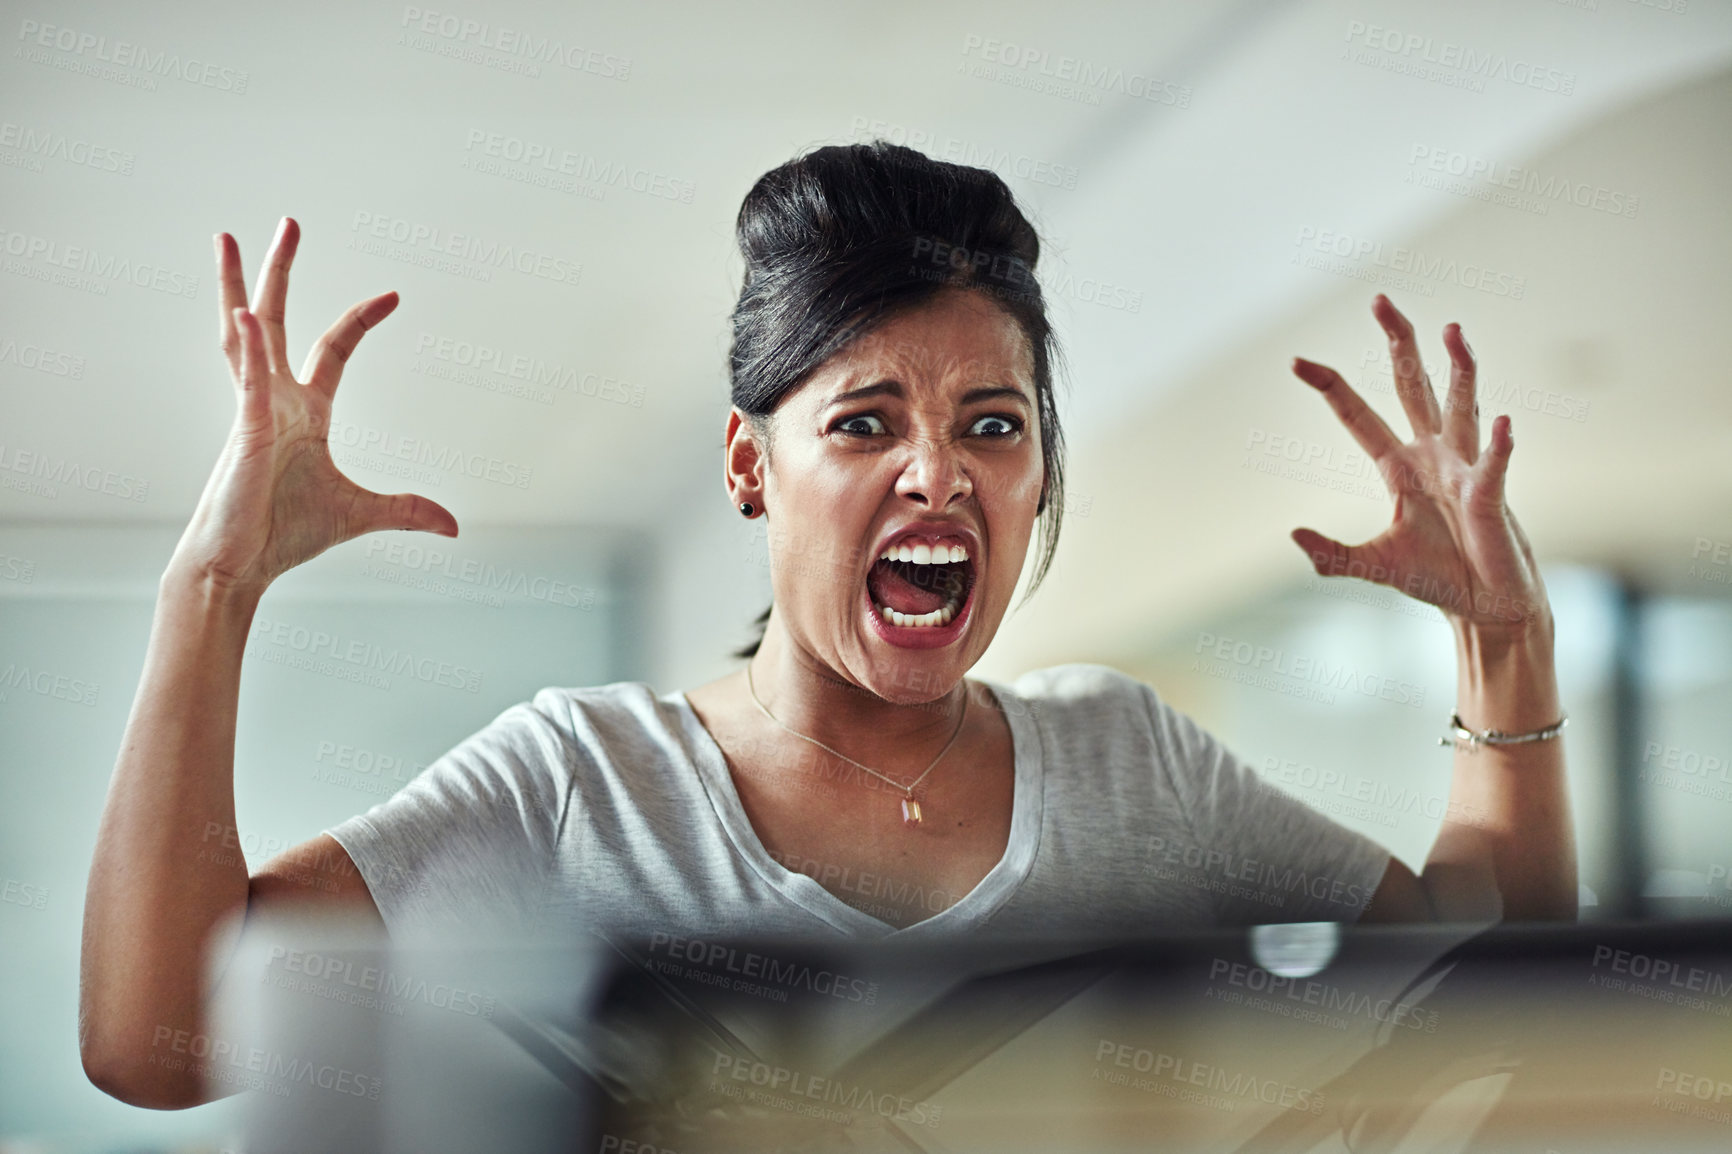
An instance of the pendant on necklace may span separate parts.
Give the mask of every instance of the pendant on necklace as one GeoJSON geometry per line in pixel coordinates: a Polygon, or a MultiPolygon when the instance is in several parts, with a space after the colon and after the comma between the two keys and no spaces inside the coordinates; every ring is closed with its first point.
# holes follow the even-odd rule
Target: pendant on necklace
{"type": "Polygon", "coordinates": [[[901,804],[902,816],[906,825],[911,827],[918,826],[922,820],[922,812],[920,803],[911,796],[903,798],[901,804]]]}

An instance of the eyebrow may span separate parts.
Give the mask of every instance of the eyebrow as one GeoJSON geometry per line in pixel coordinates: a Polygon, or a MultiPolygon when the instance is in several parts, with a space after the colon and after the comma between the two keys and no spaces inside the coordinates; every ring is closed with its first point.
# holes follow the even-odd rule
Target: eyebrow
{"type": "MultiPolygon", "coordinates": [[[[826,407],[873,396],[888,395],[900,398],[905,393],[902,385],[898,380],[890,379],[847,390],[831,398],[826,407]]],[[[961,403],[966,405],[977,401],[999,398],[1012,398],[1030,405],[1029,399],[1022,389],[1011,386],[998,385],[976,387],[962,395],[961,403]]]]}

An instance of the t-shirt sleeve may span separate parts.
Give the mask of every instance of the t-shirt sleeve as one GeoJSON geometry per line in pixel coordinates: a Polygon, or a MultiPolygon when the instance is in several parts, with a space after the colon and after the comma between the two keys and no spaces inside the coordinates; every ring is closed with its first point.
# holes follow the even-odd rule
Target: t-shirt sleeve
{"type": "Polygon", "coordinates": [[[347,850],[367,886],[393,939],[488,939],[495,935],[532,932],[570,794],[575,745],[570,736],[570,699],[555,689],[542,689],[532,701],[514,705],[431,764],[391,797],[325,831],[347,850]]]}
{"type": "Polygon", "coordinates": [[[1190,833],[1190,843],[1158,847],[1164,865],[1188,872],[1193,883],[1212,893],[1219,923],[1229,925],[1311,921],[1355,922],[1370,901],[1388,865],[1391,851],[1370,838],[1346,827],[1269,782],[1183,712],[1169,705],[1148,685],[1140,685],[1154,730],[1158,761],[1168,775],[1190,833]]]}

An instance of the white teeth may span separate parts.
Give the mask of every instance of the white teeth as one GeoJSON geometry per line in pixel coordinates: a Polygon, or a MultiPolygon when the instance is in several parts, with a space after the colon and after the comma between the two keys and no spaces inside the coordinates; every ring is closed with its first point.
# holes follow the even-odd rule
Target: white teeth
{"type": "Polygon", "coordinates": [[[940,564],[957,563],[968,559],[965,547],[960,545],[946,546],[930,546],[924,543],[912,545],[904,544],[888,547],[880,554],[880,559],[921,564],[940,564]]]}
{"type": "Polygon", "coordinates": [[[930,627],[946,625],[953,620],[960,607],[959,601],[951,600],[939,609],[920,615],[905,614],[883,605],[876,606],[882,617],[896,625],[904,627],[930,627]]]}

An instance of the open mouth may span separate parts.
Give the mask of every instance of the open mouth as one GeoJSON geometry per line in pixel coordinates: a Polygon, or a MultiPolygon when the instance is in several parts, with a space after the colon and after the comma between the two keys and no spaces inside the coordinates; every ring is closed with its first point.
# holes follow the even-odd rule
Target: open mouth
{"type": "Polygon", "coordinates": [[[974,561],[959,547],[955,548],[958,560],[948,560],[950,551],[941,546],[934,548],[904,545],[889,552],[900,554],[899,559],[879,558],[867,575],[867,591],[872,605],[883,621],[899,627],[940,629],[950,624],[966,603],[975,578],[974,561]]]}

